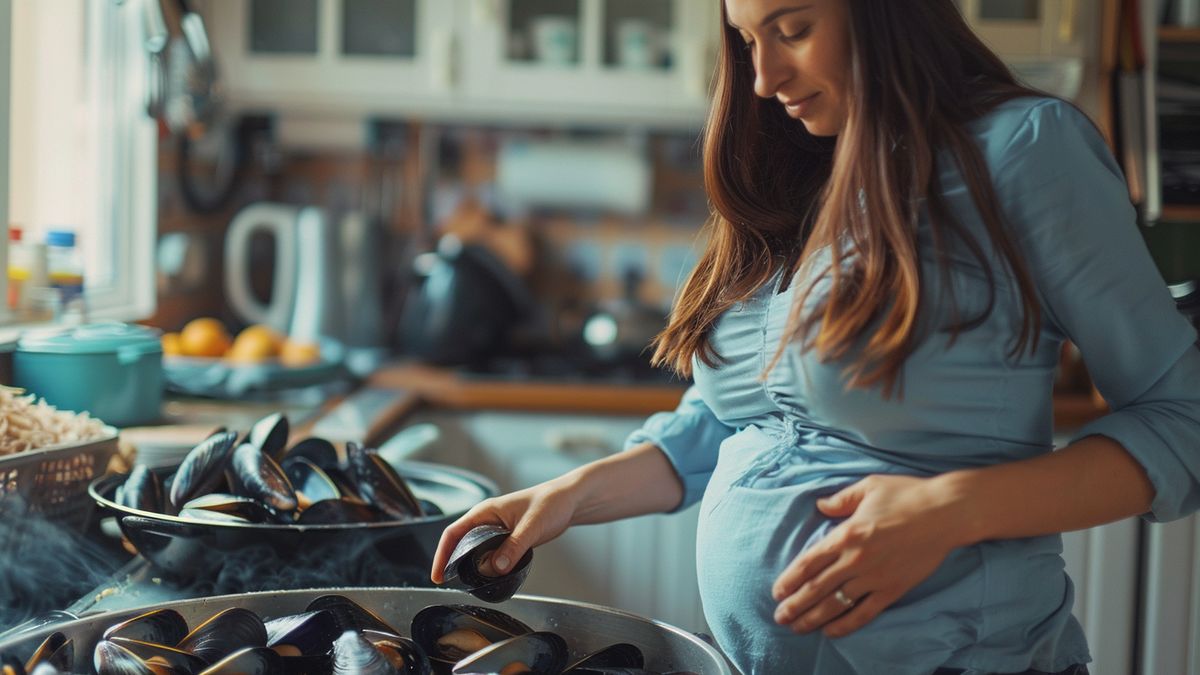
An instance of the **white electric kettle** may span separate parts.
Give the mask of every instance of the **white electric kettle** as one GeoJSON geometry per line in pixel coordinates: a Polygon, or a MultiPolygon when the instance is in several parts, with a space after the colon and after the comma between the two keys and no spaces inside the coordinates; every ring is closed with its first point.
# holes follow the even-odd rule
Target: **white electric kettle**
{"type": "Polygon", "coordinates": [[[314,207],[261,202],[244,207],[231,221],[225,239],[225,294],[234,312],[245,322],[266,325],[297,340],[316,341],[323,337],[340,337],[342,280],[338,265],[339,248],[334,240],[324,210],[314,207]],[[275,243],[275,256],[270,301],[265,303],[257,299],[250,289],[250,249],[252,237],[261,232],[271,236],[275,243]]]}

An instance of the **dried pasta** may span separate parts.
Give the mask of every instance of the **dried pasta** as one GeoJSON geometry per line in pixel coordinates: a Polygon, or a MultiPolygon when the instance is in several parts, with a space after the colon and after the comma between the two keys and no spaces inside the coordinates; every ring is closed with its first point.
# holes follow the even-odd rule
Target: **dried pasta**
{"type": "Polygon", "coordinates": [[[105,425],[85,412],[79,413],[60,411],[21,389],[0,386],[0,456],[47,447],[96,439],[105,436],[105,425]]]}

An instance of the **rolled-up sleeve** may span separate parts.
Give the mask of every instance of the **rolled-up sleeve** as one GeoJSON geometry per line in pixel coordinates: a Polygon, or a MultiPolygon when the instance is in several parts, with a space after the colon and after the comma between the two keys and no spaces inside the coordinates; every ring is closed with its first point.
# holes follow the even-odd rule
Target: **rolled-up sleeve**
{"type": "Polygon", "coordinates": [[[1164,522],[1200,509],[1200,351],[1195,348],[1197,333],[1178,311],[1140,234],[1123,176],[1098,132],[1083,114],[1065,102],[1049,101],[1035,106],[1013,137],[995,176],[999,198],[1033,277],[1049,321],[1078,346],[1099,391],[1109,403],[1113,412],[1081,428],[1072,440],[1100,434],[1120,443],[1143,467],[1157,492],[1147,518],[1164,522]]]}
{"type": "Polygon", "coordinates": [[[674,411],[657,413],[649,417],[642,427],[630,434],[625,443],[625,450],[644,443],[653,444],[664,453],[684,486],[684,497],[676,511],[685,509],[700,500],[715,467],[720,444],[735,431],[720,421],[702,399],[694,385],[688,389],[674,411]]]}

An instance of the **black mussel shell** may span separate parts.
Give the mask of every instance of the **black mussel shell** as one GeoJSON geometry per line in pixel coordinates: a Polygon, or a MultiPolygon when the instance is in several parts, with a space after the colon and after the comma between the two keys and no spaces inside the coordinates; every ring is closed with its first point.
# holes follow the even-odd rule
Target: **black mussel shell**
{"type": "Polygon", "coordinates": [[[461,539],[452,553],[444,571],[444,585],[465,590],[480,599],[489,602],[500,602],[510,599],[525,581],[529,574],[533,557],[532,548],[513,565],[508,573],[501,576],[489,576],[480,571],[483,565],[510,533],[506,528],[490,525],[483,525],[472,529],[461,539]]]}
{"type": "Polygon", "coordinates": [[[204,510],[234,516],[251,523],[269,523],[279,521],[278,516],[261,503],[249,497],[220,493],[211,493],[206,495],[202,495],[184,504],[180,514],[184,511],[204,510]]]}
{"type": "Polygon", "coordinates": [[[287,444],[289,433],[289,425],[288,418],[281,411],[262,418],[253,425],[247,436],[246,442],[256,447],[277,462],[282,459],[287,444]]]}
{"type": "Polygon", "coordinates": [[[379,518],[379,513],[363,502],[349,499],[326,499],[313,504],[300,513],[295,523],[302,525],[316,525],[362,523],[376,522],[379,518]]]}
{"type": "Polygon", "coordinates": [[[510,638],[487,647],[459,661],[452,670],[453,675],[484,674],[507,672],[515,665],[519,664],[535,675],[558,675],[564,671],[568,657],[568,648],[564,639],[555,633],[547,632],[534,632],[510,638]]]}
{"type": "Polygon", "coordinates": [[[72,641],[66,638],[65,634],[55,631],[42,642],[34,653],[26,662],[24,667],[26,672],[32,673],[38,665],[47,664],[53,667],[57,670],[65,672],[70,670],[73,666],[74,660],[74,646],[72,641]]]}
{"type": "Polygon", "coordinates": [[[427,516],[435,516],[444,515],[444,512],[438,505],[431,501],[426,499],[418,499],[422,512],[427,516]]]}
{"type": "Polygon", "coordinates": [[[181,614],[173,609],[165,608],[144,613],[109,627],[103,634],[104,639],[122,638],[144,642],[168,645],[174,645],[180,642],[189,632],[187,623],[181,614]]]}
{"type": "Polygon", "coordinates": [[[346,630],[370,630],[393,634],[397,634],[396,630],[380,617],[347,597],[339,595],[332,594],[320,596],[309,603],[306,611],[328,610],[337,616],[339,624],[346,630]]]}
{"type": "Polygon", "coordinates": [[[346,630],[334,612],[327,610],[318,610],[295,615],[280,617],[266,622],[267,645],[283,654],[291,653],[286,648],[291,646],[298,655],[308,656],[328,653],[336,639],[346,630]]]}
{"type": "Polygon", "coordinates": [[[618,643],[588,655],[568,668],[568,673],[577,669],[619,668],[630,669],[642,669],[645,663],[642,651],[634,645],[627,643],[618,643]]]}
{"type": "Polygon", "coordinates": [[[164,675],[169,672],[169,668],[165,666],[159,666],[158,673],[142,659],[124,647],[107,640],[102,640],[96,645],[93,656],[93,664],[96,671],[99,675],[164,675]]]}
{"type": "Polygon", "coordinates": [[[171,481],[169,494],[171,504],[177,509],[196,496],[210,492],[219,484],[238,435],[233,432],[220,432],[212,435],[193,448],[185,457],[171,481]]]}
{"type": "Polygon", "coordinates": [[[202,658],[188,652],[169,646],[119,637],[110,637],[109,642],[123,647],[144,661],[148,662],[152,659],[169,667],[175,672],[188,673],[197,673],[208,665],[202,658]]]}
{"type": "Polygon", "coordinates": [[[266,629],[261,619],[253,612],[240,608],[230,608],[217,613],[196,627],[178,643],[178,648],[192,653],[210,663],[214,663],[231,654],[246,647],[265,647],[267,638],[266,629]]]}
{"type": "Polygon", "coordinates": [[[114,501],[118,504],[127,508],[157,513],[163,513],[166,505],[162,480],[156,473],[143,464],[136,464],[124,482],[117,489],[114,501]]]}
{"type": "Polygon", "coordinates": [[[200,672],[200,675],[282,675],[286,672],[283,658],[277,652],[265,647],[246,647],[232,653],[200,672]]]}
{"type": "Polygon", "coordinates": [[[339,487],[328,474],[311,460],[303,457],[292,458],[288,457],[281,466],[296,492],[299,498],[300,493],[310,504],[325,500],[339,499],[343,496],[339,487]]]}
{"type": "Polygon", "coordinates": [[[260,451],[256,446],[247,443],[239,446],[233,451],[229,467],[230,482],[235,493],[261,502],[279,514],[292,514],[297,508],[298,504],[294,489],[281,467],[268,455],[260,451]]]}
{"type": "Polygon", "coordinates": [[[39,663],[33,670],[29,672],[29,675],[61,675],[65,672],[70,672],[61,670],[48,663],[39,663]]]}
{"type": "Polygon", "coordinates": [[[335,446],[328,440],[318,437],[310,437],[298,442],[287,451],[281,463],[285,465],[292,460],[303,458],[308,460],[318,467],[327,472],[342,470],[345,466],[335,446]]]}
{"type": "Polygon", "coordinates": [[[402,520],[424,516],[418,500],[404,480],[389,463],[373,451],[366,449],[354,442],[348,442],[346,446],[349,460],[359,492],[364,500],[381,510],[390,518],[402,520]]]}
{"type": "Polygon", "coordinates": [[[332,672],[336,675],[398,675],[402,672],[376,648],[356,631],[348,630],[334,642],[332,654],[332,672]]]}
{"type": "Polygon", "coordinates": [[[498,610],[468,605],[435,605],[424,608],[414,616],[410,627],[412,638],[424,651],[437,670],[444,672],[464,657],[486,646],[516,636],[532,632],[531,628],[522,622],[498,610]]]}
{"type": "Polygon", "coordinates": [[[398,636],[389,636],[371,631],[362,631],[362,636],[366,639],[403,675],[432,675],[432,667],[428,658],[417,644],[410,639],[398,636]]]}

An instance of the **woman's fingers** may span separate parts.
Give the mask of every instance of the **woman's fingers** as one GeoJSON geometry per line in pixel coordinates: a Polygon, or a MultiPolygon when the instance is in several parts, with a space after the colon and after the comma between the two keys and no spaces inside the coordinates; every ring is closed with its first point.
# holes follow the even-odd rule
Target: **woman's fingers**
{"type": "Polygon", "coordinates": [[[835,619],[859,608],[871,595],[867,592],[854,589],[854,581],[848,581],[833,591],[819,598],[804,611],[792,616],[791,621],[782,623],[787,623],[794,632],[803,633],[815,630],[835,619]],[[837,591],[842,591],[840,596],[837,591]]]}
{"type": "Polygon", "coordinates": [[[841,554],[840,548],[835,547],[828,539],[795,558],[779,576],[773,585],[772,594],[775,600],[780,601],[796,592],[807,582],[819,574],[827,567],[838,559],[841,554]]]}
{"type": "MultiPolygon", "coordinates": [[[[784,597],[776,608],[775,617],[776,622],[782,624],[792,624],[826,600],[833,600],[833,594],[854,576],[850,567],[843,559],[828,566],[801,586],[793,593],[784,597]]],[[[830,610],[837,607],[830,604],[830,610]]],[[[844,610],[846,606],[840,606],[844,610]]]]}
{"type": "Polygon", "coordinates": [[[863,627],[875,618],[898,598],[879,592],[875,592],[858,599],[852,607],[841,613],[834,616],[824,627],[823,633],[830,638],[838,638],[849,634],[863,627]]]}
{"type": "Polygon", "coordinates": [[[491,509],[485,501],[478,505],[445,529],[442,534],[433,560],[431,572],[431,580],[435,583],[439,584],[444,582],[444,569],[450,557],[458,543],[471,529],[484,524],[504,524],[498,512],[491,509]]]}

